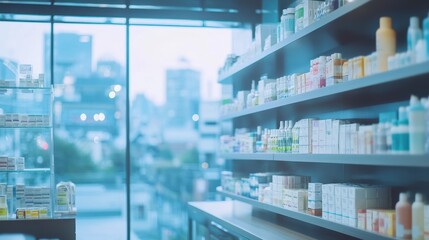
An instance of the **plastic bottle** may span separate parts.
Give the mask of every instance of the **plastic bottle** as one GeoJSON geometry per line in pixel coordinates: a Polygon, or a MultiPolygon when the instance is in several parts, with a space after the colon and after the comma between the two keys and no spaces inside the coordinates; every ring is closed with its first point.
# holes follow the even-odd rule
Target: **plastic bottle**
{"type": "Polygon", "coordinates": [[[380,26],[376,32],[376,51],[378,55],[378,68],[379,72],[387,71],[387,60],[389,56],[393,56],[396,52],[396,34],[392,27],[392,21],[390,17],[380,17],[380,26]]]}
{"type": "Polygon", "coordinates": [[[407,194],[402,192],[399,197],[399,201],[397,202],[395,206],[396,214],[396,238],[401,239],[411,239],[412,234],[411,230],[412,226],[412,211],[411,206],[407,199],[408,198],[407,194]]]}
{"type": "Polygon", "coordinates": [[[278,152],[284,152],[285,150],[285,139],[284,137],[285,133],[284,135],[285,128],[283,124],[283,121],[280,121],[279,133],[278,142],[278,152]]]}
{"type": "Polygon", "coordinates": [[[424,40],[422,39],[421,39],[417,42],[415,50],[415,59],[416,63],[419,63],[425,61],[427,59],[426,52],[426,44],[424,40]]]}
{"type": "Polygon", "coordinates": [[[396,120],[392,120],[391,127],[392,125],[391,129],[392,141],[392,145],[391,149],[393,153],[397,153],[399,150],[399,138],[398,125],[398,121],[396,120]]]}
{"type": "Polygon", "coordinates": [[[252,106],[255,90],[255,82],[256,81],[252,80],[251,89],[250,93],[248,95],[246,100],[246,104],[247,108],[251,107],[252,106]]]}
{"type": "Polygon", "coordinates": [[[411,17],[410,18],[410,24],[407,31],[407,43],[408,51],[414,51],[416,47],[417,43],[423,36],[422,32],[419,26],[419,21],[418,17],[414,16],[413,16],[411,17]]]}
{"type": "MultiPolygon", "coordinates": [[[[422,98],[421,102],[422,104],[425,108],[425,140],[426,138],[425,147],[425,152],[428,153],[429,153],[429,97],[427,98],[422,98]]],[[[429,216],[428,217],[429,219],[429,216]]]]}
{"type": "Polygon", "coordinates": [[[8,213],[7,200],[5,195],[1,195],[3,196],[0,196],[0,219],[7,219],[8,215],[8,213]]]}
{"type": "Polygon", "coordinates": [[[292,141],[293,143],[292,138],[293,140],[292,132],[292,128],[293,124],[291,120],[289,121],[288,122],[288,126],[286,130],[286,152],[288,153],[292,153],[292,141]]]}
{"type": "Polygon", "coordinates": [[[404,153],[408,153],[409,151],[409,127],[408,120],[407,111],[405,107],[400,107],[399,110],[399,117],[397,131],[399,144],[398,145],[398,152],[404,153]]]}
{"type": "Polygon", "coordinates": [[[416,96],[412,95],[410,101],[410,106],[408,111],[409,127],[409,134],[410,154],[423,154],[425,151],[425,109],[416,96]]]}
{"type": "Polygon", "coordinates": [[[285,39],[295,33],[295,9],[293,8],[288,8],[283,10],[283,14],[282,17],[285,16],[284,21],[283,29],[284,37],[283,39],[285,39]]]}
{"type": "Polygon", "coordinates": [[[421,193],[416,193],[414,202],[412,205],[412,239],[419,240],[424,240],[424,208],[423,197],[421,193]]]}
{"type": "Polygon", "coordinates": [[[423,33],[426,45],[426,58],[429,58],[429,14],[428,12],[428,17],[423,20],[423,33]]]}

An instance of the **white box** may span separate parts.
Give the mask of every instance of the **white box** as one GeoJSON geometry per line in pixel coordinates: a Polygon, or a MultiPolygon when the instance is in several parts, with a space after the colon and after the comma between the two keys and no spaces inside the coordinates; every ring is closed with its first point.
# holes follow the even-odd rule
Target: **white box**
{"type": "Polygon", "coordinates": [[[328,206],[328,212],[331,213],[335,213],[336,211],[336,207],[334,203],[332,204],[329,203],[328,206]]]}
{"type": "Polygon", "coordinates": [[[329,213],[325,211],[322,211],[322,219],[330,220],[329,219],[329,213]]]}
{"type": "MultiPolygon", "coordinates": [[[[255,39],[256,51],[259,52],[263,51],[266,39],[270,36],[272,38],[276,39],[277,25],[277,23],[267,23],[263,24],[260,24],[256,25],[255,30],[255,39]]],[[[271,43],[275,43],[275,40],[274,42],[271,43]]]]}
{"type": "Polygon", "coordinates": [[[351,124],[346,124],[345,127],[345,154],[350,154],[351,152],[351,124]]]}
{"type": "Polygon", "coordinates": [[[316,201],[308,200],[308,208],[313,209],[322,209],[322,201],[316,201]]]}
{"type": "Polygon", "coordinates": [[[346,125],[342,124],[339,129],[339,154],[345,154],[346,152],[346,125]]]}
{"type": "Polygon", "coordinates": [[[347,218],[349,219],[349,223],[348,226],[355,227],[357,227],[357,220],[358,222],[357,218],[347,218]]]}
{"type": "Polygon", "coordinates": [[[320,183],[308,183],[308,191],[311,192],[309,191],[316,192],[320,192],[321,194],[322,190],[322,185],[324,184],[320,183]]]}
{"type": "Polygon", "coordinates": [[[344,216],[342,216],[342,222],[340,222],[344,225],[349,225],[349,218],[344,216]]]}
{"type": "Polygon", "coordinates": [[[308,191],[308,200],[317,201],[322,201],[322,194],[323,193],[319,192],[308,191]]]}
{"type": "Polygon", "coordinates": [[[339,152],[339,148],[340,130],[340,120],[333,120],[332,123],[331,140],[331,153],[334,154],[338,154],[339,152]]]}
{"type": "Polygon", "coordinates": [[[345,206],[349,209],[357,210],[360,209],[367,209],[367,200],[363,198],[347,198],[347,206],[345,206]]]}
{"type": "Polygon", "coordinates": [[[324,203],[328,203],[328,195],[324,193],[322,193],[322,202],[324,203]]]}
{"type": "Polygon", "coordinates": [[[322,200],[322,211],[329,212],[329,208],[327,203],[324,203],[322,200]]]}
{"type": "Polygon", "coordinates": [[[359,125],[355,123],[354,124],[350,124],[350,153],[353,154],[358,154],[358,131],[359,125]]]}
{"type": "Polygon", "coordinates": [[[352,186],[348,188],[348,198],[359,199],[367,198],[366,197],[366,190],[364,188],[355,186],[352,186]]]}
{"type": "Polygon", "coordinates": [[[336,215],[333,213],[328,213],[328,219],[331,221],[335,222],[336,220],[336,215]]]}
{"type": "Polygon", "coordinates": [[[342,221],[342,216],[337,214],[335,216],[335,222],[340,223],[341,225],[342,221]]]}

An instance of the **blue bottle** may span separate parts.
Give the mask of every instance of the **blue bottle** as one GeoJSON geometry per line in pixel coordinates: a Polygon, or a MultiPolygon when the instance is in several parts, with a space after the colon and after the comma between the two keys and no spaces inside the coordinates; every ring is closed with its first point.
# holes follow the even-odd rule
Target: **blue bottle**
{"type": "Polygon", "coordinates": [[[426,57],[429,58],[429,14],[428,12],[428,17],[423,20],[423,30],[424,40],[426,44],[426,57]]]}

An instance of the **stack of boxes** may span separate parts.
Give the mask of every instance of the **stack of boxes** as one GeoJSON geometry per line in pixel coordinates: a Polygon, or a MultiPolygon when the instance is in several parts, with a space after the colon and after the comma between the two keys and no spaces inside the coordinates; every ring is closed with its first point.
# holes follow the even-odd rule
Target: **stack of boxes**
{"type": "Polygon", "coordinates": [[[24,87],[43,87],[44,85],[44,74],[39,74],[38,78],[33,78],[33,74],[32,65],[28,64],[21,64],[19,67],[19,86],[24,87]]]}
{"type": "Polygon", "coordinates": [[[268,186],[271,181],[271,179],[272,175],[268,173],[253,173],[249,175],[250,197],[251,198],[260,200],[261,196],[260,192],[261,193],[262,193],[264,188],[268,186]]]}
{"type": "Polygon", "coordinates": [[[307,154],[312,153],[312,123],[313,119],[303,119],[295,123],[298,125],[299,129],[299,153],[302,153],[307,154]]]}
{"type": "Polygon", "coordinates": [[[273,175],[272,180],[272,203],[273,205],[290,209],[297,210],[299,209],[298,206],[304,207],[305,205],[306,194],[306,190],[301,190],[307,188],[310,177],[304,176],[299,176],[277,175],[273,175]],[[305,199],[304,194],[300,192],[305,192],[305,199]]]}
{"type": "Polygon", "coordinates": [[[309,183],[308,186],[308,202],[307,207],[308,205],[307,213],[317,216],[322,216],[322,183],[309,183]]]}
{"type": "Polygon", "coordinates": [[[396,214],[395,210],[372,209],[366,209],[366,211],[362,211],[362,216],[364,215],[366,219],[364,223],[359,223],[359,228],[365,229],[369,231],[375,232],[389,236],[395,237],[396,231],[396,214]]]}
{"type": "Polygon", "coordinates": [[[49,115],[37,115],[17,114],[0,114],[0,127],[42,127],[49,126],[50,124],[50,120],[49,115]]]}
{"type": "Polygon", "coordinates": [[[322,218],[354,227],[358,226],[358,212],[363,209],[385,209],[390,207],[390,189],[385,187],[377,186],[358,185],[340,184],[322,184],[322,218]]]}
{"type": "Polygon", "coordinates": [[[36,208],[40,207],[45,208],[49,208],[50,204],[50,189],[47,187],[25,187],[25,207],[28,208],[32,208],[36,207],[36,208]]]}
{"type": "Polygon", "coordinates": [[[307,189],[286,189],[284,190],[283,201],[283,207],[286,209],[296,211],[305,211],[307,208],[307,189]]]}
{"type": "Polygon", "coordinates": [[[0,171],[21,171],[25,169],[25,161],[23,157],[8,157],[0,156],[0,171]]]}

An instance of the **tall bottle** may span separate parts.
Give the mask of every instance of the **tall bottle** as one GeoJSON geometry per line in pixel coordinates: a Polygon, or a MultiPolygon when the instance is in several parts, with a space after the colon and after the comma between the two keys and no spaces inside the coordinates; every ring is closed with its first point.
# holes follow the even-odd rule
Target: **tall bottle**
{"type": "Polygon", "coordinates": [[[398,152],[403,153],[408,153],[409,151],[409,138],[410,140],[409,133],[409,124],[407,113],[407,111],[405,107],[400,107],[399,110],[399,115],[397,131],[398,141],[398,152]]]}
{"type": "Polygon", "coordinates": [[[253,106],[253,103],[255,91],[255,82],[256,81],[252,80],[251,89],[250,93],[248,95],[246,101],[246,105],[248,109],[250,107],[253,106]]]}
{"type": "Polygon", "coordinates": [[[284,132],[285,128],[283,124],[283,121],[280,121],[279,133],[278,140],[278,152],[284,152],[285,147],[285,143],[284,132]]]}
{"type": "Polygon", "coordinates": [[[378,57],[378,68],[379,72],[387,71],[387,60],[389,56],[393,56],[396,52],[396,34],[392,26],[392,21],[390,17],[380,17],[380,26],[376,32],[376,50],[378,57]]]}
{"type": "Polygon", "coordinates": [[[289,121],[288,122],[288,128],[286,130],[286,152],[288,153],[292,153],[292,128],[293,124],[291,120],[289,121]]]}
{"type": "Polygon", "coordinates": [[[415,240],[424,240],[424,208],[423,197],[421,193],[416,193],[414,202],[412,205],[412,239],[415,240]]]}
{"type": "Polygon", "coordinates": [[[407,199],[408,198],[407,193],[406,193],[401,192],[399,197],[399,201],[397,202],[395,206],[396,214],[396,238],[401,239],[411,239],[412,235],[411,229],[412,227],[412,219],[411,214],[412,216],[412,211],[411,206],[407,199]]]}
{"type": "Polygon", "coordinates": [[[412,95],[410,101],[410,106],[408,111],[409,127],[409,134],[410,154],[423,154],[425,151],[425,108],[416,96],[412,95]]]}
{"type": "Polygon", "coordinates": [[[421,30],[419,25],[419,21],[418,17],[414,16],[410,17],[410,24],[407,31],[407,45],[408,51],[414,51],[416,47],[418,41],[423,38],[422,30],[421,30]]]}
{"type": "Polygon", "coordinates": [[[426,58],[429,58],[429,14],[428,12],[428,17],[423,20],[423,32],[426,48],[426,58]]]}

